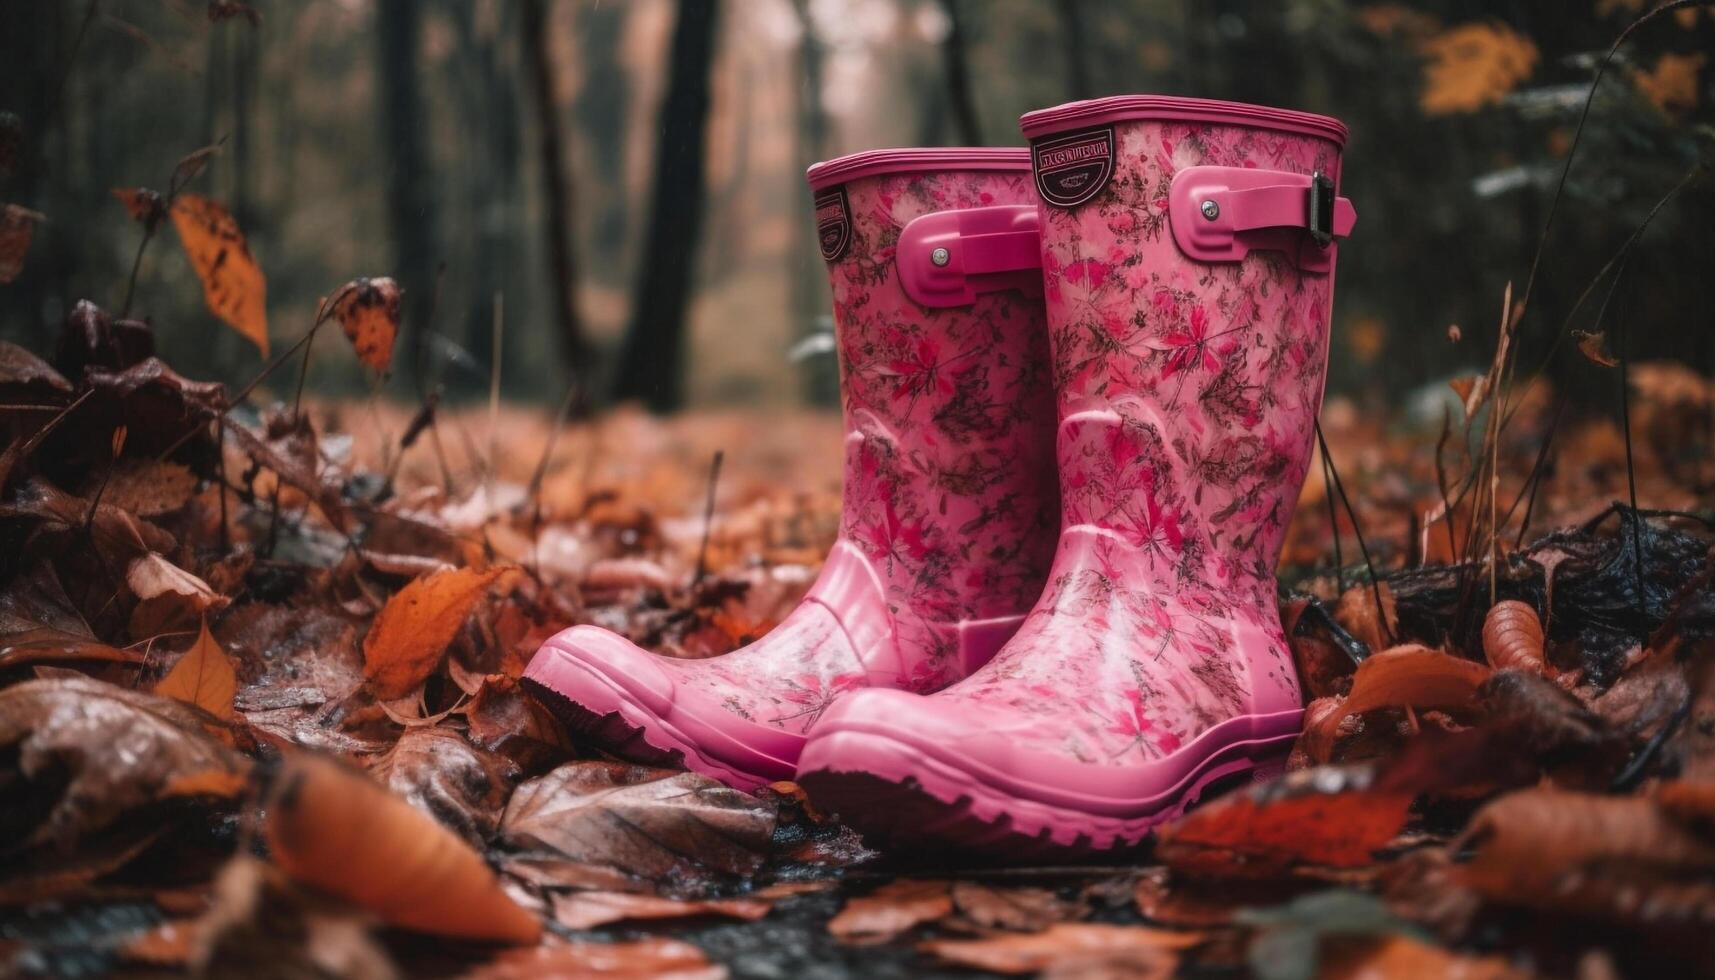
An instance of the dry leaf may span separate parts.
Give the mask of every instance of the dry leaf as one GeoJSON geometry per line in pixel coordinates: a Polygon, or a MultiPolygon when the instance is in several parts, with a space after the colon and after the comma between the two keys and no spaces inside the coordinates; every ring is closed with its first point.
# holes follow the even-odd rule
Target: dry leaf
{"type": "Polygon", "coordinates": [[[197,706],[222,719],[231,720],[238,681],[232,662],[211,635],[205,621],[201,627],[197,640],[153,690],[157,694],[197,706]]]}
{"type": "Polygon", "coordinates": [[[516,846],[548,849],[575,861],[606,864],[657,881],[677,871],[700,869],[734,875],[754,873],[768,852],[776,820],[775,806],[697,774],[595,761],[568,763],[517,788],[501,820],[500,836],[516,846]]]}
{"type": "Polygon", "coordinates": [[[1482,633],[1482,643],[1485,656],[1494,669],[1514,669],[1540,674],[1545,671],[1543,627],[1533,607],[1517,600],[1505,600],[1492,607],[1486,616],[1482,633]]]}
{"type": "Polygon", "coordinates": [[[1366,768],[1324,766],[1289,774],[1276,781],[1226,795],[1160,829],[1156,855],[1175,871],[1231,877],[1270,877],[1297,865],[1363,867],[1374,863],[1374,851],[1392,839],[1404,824],[1414,793],[1374,791],[1374,772],[1366,768]]]}
{"type": "Polygon", "coordinates": [[[379,373],[385,373],[389,366],[399,325],[402,290],[392,278],[360,278],[347,283],[334,295],[332,311],[362,363],[379,373]]]}
{"type": "Polygon", "coordinates": [[[124,460],[117,464],[109,477],[102,499],[127,512],[144,517],[155,517],[177,511],[190,501],[196,489],[198,479],[185,465],[151,460],[124,460]]]}
{"type": "Polygon", "coordinates": [[[866,945],[884,943],[919,925],[940,920],[954,912],[954,902],[949,882],[943,880],[902,879],[887,884],[868,895],[852,898],[828,923],[828,931],[841,942],[866,945]]]}
{"type": "Polygon", "coordinates": [[[212,589],[201,579],[171,563],[158,553],[150,552],[132,561],[126,570],[126,584],[139,601],[132,614],[129,628],[133,638],[142,639],[168,632],[187,628],[206,614],[227,607],[229,600],[212,589]]]}
{"type": "Polygon", "coordinates": [[[772,906],[771,902],[753,899],[683,900],[659,896],[624,892],[581,891],[552,895],[553,916],[556,922],[569,929],[585,930],[626,921],[686,918],[702,916],[714,916],[752,921],[766,917],[772,906]]]}
{"type": "Polygon", "coordinates": [[[203,716],[178,702],[88,679],[29,680],[0,690],[0,745],[14,750],[8,798],[25,799],[30,790],[20,787],[41,780],[41,791],[53,793],[56,799],[31,805],[27,812],[42,816],[17,842],[26,845],[50,844],[64,849],[91,832],[105,828],[125,812],[162,798],[175,781],[212,772],[243,773],[250,764],[204,730],[203,716]]]}
{"type": "Polygon", "coordinates": [[[725,969],[709,962],[705,954],[695,946],[678,940],[651,938],[632,942],[602,943],[584,942],[511,951],[465,975],[470,980],[539,980],[543,978],[658,978],[676,980],[723,980],[728,975],[725,969]]]}
{"type": "Polygon", "coordinates": [[[264,358],[269,354],[265,277],[250,252],[246,240],[235,219],[218,202],[193,194],[178,195],[171,205],[170,213],[186,253],[203,286],[205,302],[210,310],[255,344],[264,358]]]}
{"type": "Polygon", "coordinates": [[[35,211],[13,204],[0,205],[0,284],[14,282],[22,270],[24,261],[36,224],[45,220],[45,216],[35,211]]]}
{"type": "Polygon", "coordinates": [[[1586,332],[1582,331],[1574,331],[1580,352],[1591,362],[1603,367],[1617,367],[1620,361],[1606,350],[1605,331],[1586,332]]]}
{"type": "Polygon", "coordinates": [[[1340,598],[1333,612],[1334,619],[1355,638],[1362,642],[1372,651],[1380,651],[1391,645],[1390,637],[1398,626],[1397,602],[1390,586],[1385,582],[1378,582],[1373,585],[1362,583],[1350,587],[1340,598]],[[1376,599],[1378,593],[1381,601],[1379,614],[1376,599]]]}
{"type": "Polygon", "coordinates": [[[1432,116],[1474,111],[1496,103],[1533,72],[1538,59],[1538,50],[1531,40],[1499,22],[1464,24],[1425,40],[1420,47],[1426,59],[1420,106],[1425,113],[1432,116]]]}
{"type": "Polygon", "coordinates": [[[1055,923],[1083,917],[1084,909],[1080,903],[1064,900],[1051,889],[1028,887],[1001,888],[974,881],[961,880],[952,883],[952,897],[957,910],[967,920],[980,928],[1019,931],[1038,931],[1055,923]]]}
{"type": "Polygon", "coordinates": [[[1203,933],[1166,930],[1142,926],[1062,923],[1035,934],[1013,934],[978,940],[937,940],[921,943],[919,948],[943,961],[967,967],[1011,974],[1035,973],[1049,969],[1065,971],[1110,969],[1106,975],[1145,978],[1168,978],[1176,971],[1181,953],[1206,941],[1203,933]]]}
{"type": "Polygon", "coordinates": [[[502,570],[449,569],[412,581],[392,597],[381,610],[364,641],[365,677],[378,699],[395,700],[409,695],[435,670],[461,625],[502,570]]]}
{"type": "Polygon", "coordinates": [[[1658,59],[1653,69],[1646,70],[1638,69],[1633,72],[1633,81],[1640,93],[1660,110],[1672,117],[1698,107],[1700,92],[1700,73],[1708,58],[1704,53],[1686,54],[1663,53],[1658,59]]]}
{"type": "Polygon", "coordinates": [[[322,756],[300,754],[290,757],[281,769],[266,813],[265,832],[274,860],[293,878],[367,908],[387,922],[405,929],[476,940],[533,945],[540,936],[540,922],[506,895],[481,856],[457,836],[354,770],[322,756]]]}
{"type": "MultiPolygon", "coordinates": [[[[1327,713],[1313,728],[1307,727],[1302,739],[1306,744],[1325,748],[1332,745],[1334,732],[1346,717],[1386,707],[1408,707],[1417,709],[1468,710],[1476,703],[1479,689],[1492,673],[1487,666],[1414,644],[1406,644],[1371,655],[1354,672],[1351,691],[1337,710],[1327,713]]],[[[1312,758],[1325,759],[1325,751],[1312,751],[1312,758]]]]}
{"type": "Polygon", "coordinates": [[[146,188],[114,188],[111,192],[116,199],[120,201],[132,218],[148,227],[155,225],[166,215],[164,198],[157,192],[146,188]]]}

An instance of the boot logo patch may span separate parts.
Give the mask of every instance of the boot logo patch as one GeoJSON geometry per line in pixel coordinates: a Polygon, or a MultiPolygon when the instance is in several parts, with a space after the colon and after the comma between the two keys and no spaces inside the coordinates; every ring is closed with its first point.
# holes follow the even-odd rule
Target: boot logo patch
{"type": "Polygon", "coordinates": [[[1112,175],[1114,163],[1114,130],[1109,126],[1045,140],[1033,145],[1033,165],[1038,191],[1043,200],[1058,207],[1071,208],[1088,201],[1105,187],[1112,175]]]}
{"type": "Polygon", "coordinates": [[[815,215],[820,251],[825,261],[834,262],[843,257],[850,245],[852,228],[847,197],[843,185],[816,193],[814,200],[815,215]]]}

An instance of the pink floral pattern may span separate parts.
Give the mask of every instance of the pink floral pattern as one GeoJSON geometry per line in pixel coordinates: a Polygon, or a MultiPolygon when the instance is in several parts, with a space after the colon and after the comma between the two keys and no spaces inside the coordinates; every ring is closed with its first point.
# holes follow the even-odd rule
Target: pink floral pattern
{"type": "Polygon", "coordinates": [[[1168,225],[1168,189],[1174,173],[1193,164],[1267,168],[1339,176],[1338,148],[1328,140],[1239,126],[1137,120],[1116,125],[1116,167],[1111,183],[1088,203],[1070,210],[1043,206],[1045,280],[1058,407],[1063,529],[1048,587],[1019,632],[984,669],[932,698],[935,710],[1008,735],[1009,743],[1090,764],[1117,765],[1165,757],[1223,720],[1300,708],[1300,693],[1277,610],[1275,568],[1281,543],[1308,465],[1325,372],[1332,274],[1304,273],[1283,253],[1257,250],[1237,264],[1197,264],[1180,254],[1168,225]]]}
{"type": "MultiPolygon", "coordinates": [[[[801,734],[836,696],[856,687],[880,685],[928,693],[964,676],[958,629],[960,621],[1022,616],[1043,591],[1059,518],[1053,456],[1053,403],[1042,301],[1011,290],[983,295],[972,306],[928,311],[904,295],[893,260],[902,227],[922,214],[951,209],[1034,202],[1029,171],[1008,172],[951,172],[858,178],[845,185],[853,232],[848,252],[830,264],[847,444],[841,539],[859,551],[882,581],[893,640],[886,669],[863,661],[828,611],[810,602],[759,642],[716,659],[665,662],[680,688],[695,691],[743,718],[801,734]]],[[[841,617],[872,615],[868,610],[840,610],[841,617]]]]}

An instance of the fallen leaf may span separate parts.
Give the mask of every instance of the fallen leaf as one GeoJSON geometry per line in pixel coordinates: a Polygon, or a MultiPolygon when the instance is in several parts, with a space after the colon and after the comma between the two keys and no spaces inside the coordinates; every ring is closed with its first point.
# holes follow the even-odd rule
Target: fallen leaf
{"type": "Polygon", "coordinates": [[[391,749],[372,763],[370,773],[395,794],[475,844],[482,844],[496,828],[500,812],[516,780],[516,768],[497,755],[474,748],[458,731],[445,727],[417,727],[407,729],[391,749]]]}
{"type": "Polygon", "coordinates": [[[131,616],[129,629],[133,638],[140,640],[164,633],[188,628],[208,613],[225,608],[230,600],[216,592],[201,579],[175,565],[158,553],[151,552],[134,559],[126,569],[126,583],[139,602],[131,616]]]}
{"type": "Polygon", "coordinates": [[[379,373],[385,373],[389,366],[399,325],[402,291],[392,278],[359,278],[348,283],[335,293],[332,303],[332,312],[362,363],[379,373]]]}
{"type": "Polygon", "coordinates": [[[287,759],[277,777],[263,826],[275,862],[293,878],[367,908],[391,924],[416,931],[486,941],[533,945],[540,936],[540,923],[505,894],[481,856],[456,835],[356,771],[325,757],[301,753],[287,759]]]}
{"type": "Polygon", "coordinates": [[[1212,893],[1193,879],[1173,879],[1165,868],[1151,868],[1138,877],[1133,890],[1133,899],[1140,915],[1149,920],[1165,925],[1184,928],[1210,928],[1230,924],[1238,907],[1254,904],[1255,898],[1242,891],[1230,897],[1212,893]]]}
{"type": "Polygon", "coordinates": [[[1334,619],[1356,639],[1362,642],[1372,651],[1381,651],[1392,644],[1391,636],[1396,634],[1398,621],[1397,602],[1390,586],[1382,581],[1373,586],[1363,582],[1349,588],[1341,596],[1333,612],[1334,619]],[[1379,612],[1376,597],[1379,593],[1380,599],[1379,612]]]}
{"type": "Polygon", "coordinates": [[[139,652],[118,649],[98,640],[73,606],[52,566],[45,562],[14,578],[6,589],[0,589],[0,667],[79,662],[142,663],[145,657],[139,652]]]}
{"type": "Polygon", "coordinates": [[[493,568],[483,571],[451,568],[413,581],[389,599],[376,618],[364,642],[365,678],[378,698],[391,701],[409,695],[436,669],[460,626],[492,583],[501,575],[503,569],[493,568]]]}
{"type": "MultiPolygon", "coordinates": [[[[1321,717],[1314,729],[1307,728],[1303,737],[1307,744],[1332,745],[1334,732],[1345,718],[1385,707],[1468,710],[1476,703],[1478,691],[1491,672],[1487,666],[1414,644],[1405,644],[1373,655],[1360,664],[1354,675],[1351,691],[1338,708],[1321,717]]],[[[1326,753],[1313,753],[1313,757],[1322,757],[1326,753]]]]}
{"type": "Polygon", "coordinates": [[[955,906],[949,882],[945,880],[901,879],[887,884],[869,894],[852,898],[828,923],[828,932],[843,943],[866,945],[885,943],[921,924],[939,921],[952,913],[955,906]]]}
{"type": "MultiPolygon", "coordinates": [[[[40,819],[6,847],[50,845],[63,849],[111,824],[126,812],[162,798],[175,781],[212,772],[243,773],[250,763],[204,730],[203,716],[175,701],[89,679],[30,680],[0,690],[0,747],[12,748],[16,775],[38,792],[53,792],[55,799],[33,804],[28,812],[40,819]]],[[[29,791],[12,781],[9,798],[26,799],[29,791]]]]}
{"type": "Polygon", "coordinates": [[[1579,351],[1590,361],[1602,367],[1616,367],[1620,362],[1606,350],[1606,339],[1604,331],[1587,332],[1583,331],[1574,331],[1579,351]]]}
{"type": "MultiPolygon", "coordinates": [[[[208,910],[194,923],[188,974],[193,976],[302,978],[359,977],[369,980],[396,980],[401,974],[374,933],[374,915],[297,885],[281,870],[245,853],[227,863],[216,876],[208,910]]],[[[479,918],[490,910],[479,908],[471,910],[479,918]]]]}
{"type": "Polygon", "coordinates": [[[1077,975],[1078,970],[1089,971],[1082,975],[1127,976],[1141,978],[1168,978],[1176,972],[1181,953],[1206,941],[1203,933],[1173,931],[1141,926],[1101,924],[1061,923],[1034,934],[1013,934],[977,940],[935,940],[919,943],[919,948],[943,961],[970,968],[1010,974],[1026,974],[1049,970],[1064,971],[1061,975],[1077,975]]]}
{"type": "Polygon", "coordinates": [[[231,660],[211,636],[205,621],[201,626],[197,640],[153,690],[156,694],[194,705],[221,719],[230,720],[234,715],[234,699],[237,688],[236,674],[231,660]]]}
{"type": "Polygon", "coordinates": [[[127,512],[144,517],[155,517],[177,511],[190,501],[195,491],[198,479],[187,467],[178,463],[131,459],[118,462],[109,475],[102,499],[127,512]]]}
{"type": "Polygon", "coordinates": [[[583,891],[552,895],[553,920],[568,929],[585,930],[621,922],[711,916],[753,921],[766,917],[772,906],[772,902],[750,899],[685,900],[654,895],[620,892],[583,891]]]}
{"type": "Polygon", "coordinates": [[[1503,23],[1465,23],[1421,42],[1421,50],[1425,57],[1423,90],[1420,97],[1420,105],[1425,114],[1432,116],[1471,112],[1496,103],[1534,71],[1538,58],[1537,46],[1530,40],[1503,23]]]}
{"type": "Polygon", "coordinates": [[[169,211],[187,255],[203,286],[205,302],[210,310],[255,344],[264,358],[269,354],[265,280],[236,221],[221,204],[199,195],[182,193],[174,199],[169,211]]]}
{"type": "Polygon", "coordinates": [[[501,819],[500,837],[516,846],[548,849],[574,861],[606,864],[656,881],[676,872],[696,869],[740,876],[756,871],[769,848],[776,820],[776,806],[697,774],[595,761],[566,763],[544,776],[524,783],[514,793],[501,819]]]}
{"type": "Polygon", "coordinates": [[[1534,607],[1516,600],[1505,600],[1492,607],[1486,615],[1481,636],[1485,657],[1496,670],[1511,668],[1539,674],[1545,671],[1543,627],[1534,607]]]}
{"type": "Polygon", "coordinates": [[[35,211],[13,204],[0,205],[0,283],[14,282],[22,270],[24,261],[36,224],[45,220],[45,216],[35,211]]]}
{"type": "Polygon", "coordinates": [[[630,942],[585,942],[509,951],[465,975],[471,980],[537,980],[541,978],[670,978],[674,980],[724,980],[728,971],[711,963],[700,949],[688,943],[672,939],[652,938],[630,942]]]}
{"type": "Polygon", "coordinates": [[[11,342],[0,340],[0,385],[28,388],[37,388],[62,395],[69,395],[73,390],[71,384],[47,362],[33,353],[11,342]]]}
{"type": "Polygon", "coordinates": [[[1662,53],[1651,70],[1634,69],[1633,82],[1643,96],[1665,114],[1676,116],[1697,107],[1699,100],[1701,70],[1708,60],[1704,53],[1686,54],[1662,53]]]}
{"type": "Polygon", "coordinates": [[[1323,766],[1301,771],[1218,798],[1159,830],[1156,856],[1175,871],[1230,877],[1273,877],[1299,865],[1353,868],[1374,864],[1374,852],[1393,838],[1404,825],[1414,793],[1374,790],[1375,772],[1366,766],[1323,766]]]}
{"type": "Polygon", "coordinates": [[[953,882],[951,892],[955,908],[967,920],[980,928],[1019,931],[1038,931],[1055,923],[1083,917],[1084,910],[1081,904],[1063,899],[1051,889],[1030,887],[997,887],[975,881],[962,880],[953,882]]]}
{"type": "Polygon", "coordinates": [[[1512,969],[1503,958],[1495,956],[1467,956],[1396,933],[1382,937],[1359,940],[1340,939],[1330,945],[1321,963],[1322,975],[1330,980],[1367,980],[1390,977],[1435,977],[1444,980],[1524,980],[1529,974],[1512,969]]]}

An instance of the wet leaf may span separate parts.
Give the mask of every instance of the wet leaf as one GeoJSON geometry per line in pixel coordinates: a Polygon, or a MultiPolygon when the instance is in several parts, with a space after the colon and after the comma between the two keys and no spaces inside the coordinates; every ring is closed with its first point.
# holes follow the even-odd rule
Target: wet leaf
{"type": "Polygon", "coordinates": [[[97,640],[68,597],[51,565],[44,563],[13,579],[7,588],[0,590],[0,667],[77,662],[140,663],[145,659],[141,653],[118,649],[97,640]]]}
{"type": "Polygon", "coordinates": [[[953,882],[950,892],[959,915],[980,928],[1020,931],[1038,931],[1055,923],[1084,917],[1081,904],[1063,899],[1050,889],[1027,887],[996,887],[981,882],[960,880],[953,882]]]}
{"type": "MultiPolygon", "coordinates": [[[[205,716],[178,702],[88,679],[29,680],[0,690],[0,747],[15,748],[16,777],[55,797],[35,801],[15,815],[29,821],[5,847],[49,845],[64,849],[113,823],[124,813],[163,798],[175,781],[214,772],[241,773],[249,763],[204,729],[205,716]]],[[[26,792],[13,788],[8,795],[26,792]]]]}
{"type": "Polygon", "coordinates": [[[1362,867],[1375,863],[1374,852],[1393,838],[1404,824],[1414,795],[1410,792],[1374,790],[1374,772],[1366,768],[1322,766],[1226,795],[1160,829],[1156,855],[1175,871],[1231,877],[1272,877],[1300,865],[1362,867]]]}
{"type": "Polygon", "coordinates": [[[517,788],[501,820],[500,836],[515,846],[547,849],[576,861],[607,864],[629,873],[656,880],[696,871],[741,875],[756,871],[768,850],[776,821],[775,805],[718,784],[702,775],[588,760],[564,765],[517,788]]]}
{"type": "Polygon", "coordinates": [[[229,720],[234,716],[234,699],[237,687],[237,679],[231,660],[213,638],[204,621],[195,642],[154,689],[157,695],[173,698],[200,708],[219,718],[229,720]]]}
{"type": "Polygon", "coordinates": [[[187,255],[203,286],[205,302],[211,311],[256,345],[262,356],[267,357],[269,350],[266,304],[266,282],[236,221],[221,204],[199,195],[182,193],[172,203],[170,213],[187,255]]]}
{"type": "Polygon", "coordinates": [[[414,727],[404,732],[394,746],[371,765],[371,774],[395,794],[475,844],[482,844],[496,827],[501,809],[516,782],[516,769],[498,756],[474,748],[458,731],[444,727],[414,727]]]}
{"type": "Polygon", "coordinates": [[[629,942],[607,943],[578,943],[510,951],[467,975],[470,980],[534,980],[547,977],[599,978],[604,977],[629,978],[660,977],[675,980],[721,980],[727,976],[726,970],[709,962],[705,954],[695,946],[678,940],[653,938],[629,942]]]}
{"type": "Polygon", "coordinates": [[[388,700],[400,699],[415,690],[439,665],[456,632],[503,570],[493,568],[483,571],[453,568],[415,580],[397,593],[382,608],[364,642],[365,678],[378,698],[388,700]]]}
{"type": "Polygon", "coordinates": [[[1125,976],[1141,978],[1169,978],[1175,973],[1182,953],[1206,941],[1203,933],[1173,931],[1141,926],[1062,923],[1035,934],[1011,934],[993,938],[970,940],[935,940],[921,943],[919,948],[945,962],[971,968],[1010,974],[1026,974],[1049,970],[1060,971],[1062,976],[1125,976]]]}
{"type": "Polygon", "coordinates": [[[828,931],[841,942],[868,945],[888,942],[916,926],[941,920],[952,913],[955,907],[949,881],[943,880],[901,879],[887,884],[867,895],[852,898],[828,923],[828,931]]]}
{"type": "Polygon", "coordinates": [[[351,281],[337,291],[332,301],[332,312],[362,363],[379,373],[385,373],[389,366],[399,325],[402,291],[392,278],[362,278],[351,281]]]}
{"type": "Polygon", "coordinates": [[[33,235],[36,224],[46,220],[41,213],[13,204],[0,205],[0,284],[14,282],[22,270],[26,254],[33,235]]]}
{"type": "Polygon", "coordinates": [[[568,929],[585,930],[626,921],[673,919],[709,916],[751,921],[766,917],[772,906],[771,902],[754,899],[683,900],[659,896],[622,892],[584,891],[553,895],[552,900],[553,915],[556,922],[568,929]]]}
{"type": "Polygon", "coordinates": [[[541,934],[538,920],[509,899],[480,855],[454,834],[354,770],[324,757],[302,754],[289,758],[279,772],[263,826],[275,862],[295,879],[362,906],[393,925],[417,931],[485,941],[533,945],[541,934]]]}
{"type": "Polygon", "coordinates": [[[150,552],[132,561],[126,570],[126,583],[139,603],[131,615],[130,632],[134,638],[143,639],[171,631],[185,629],[198,622],[205,614],[225,608],[230,600],[215,592],[203,580],[171,563],[158,553],[150,552]]]}

